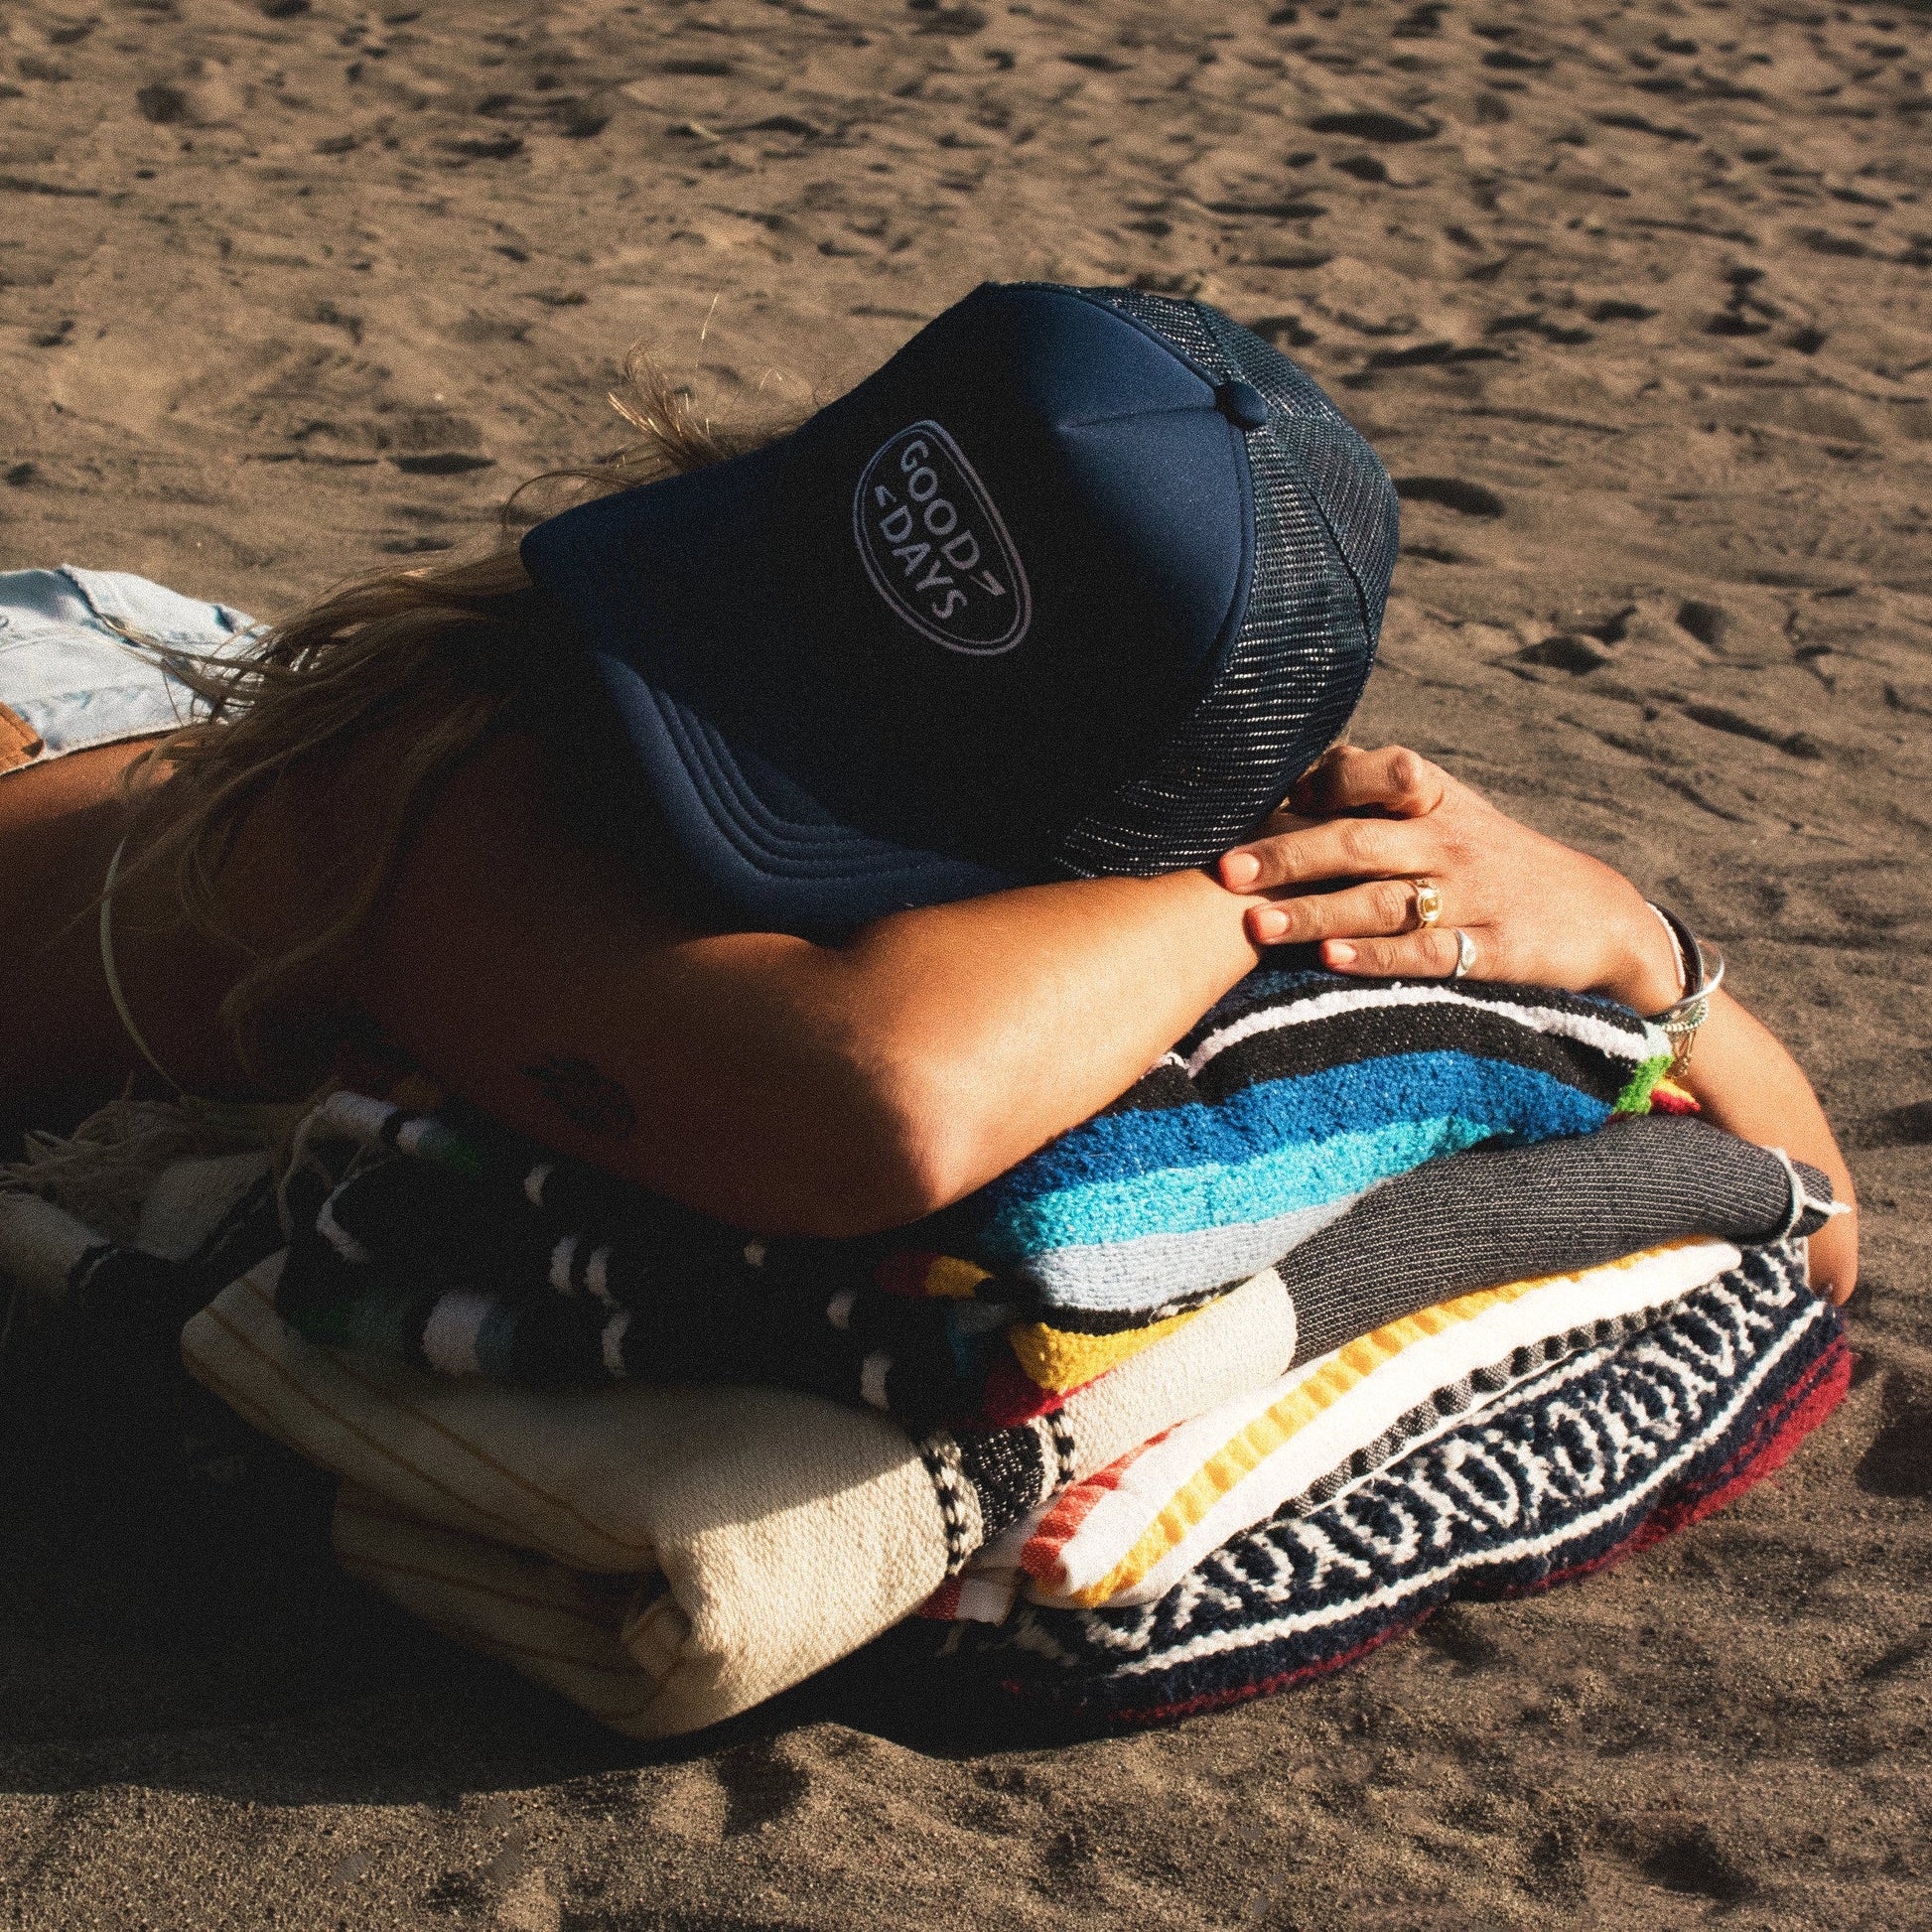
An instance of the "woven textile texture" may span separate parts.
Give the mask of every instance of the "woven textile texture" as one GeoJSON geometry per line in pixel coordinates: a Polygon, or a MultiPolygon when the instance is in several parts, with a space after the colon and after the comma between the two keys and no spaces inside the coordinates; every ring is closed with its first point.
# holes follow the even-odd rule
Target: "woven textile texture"
{"type": "Polygon", "coordinates": [[[625,1731],[655,1737],[721,1721],[851,1652],[911,1612],[980,1546],[1052,1488],[1112,1461],[1140,1441],[1279,1374],[1294,1352],[1293,1312],[1275,1276],[1258,1277],[1071,1399],[1048,1423],[997,1432],[935,1433],[916,1443],[893,1419],[784,1389],[728,1386],[537,1390],[440,1378],[306,1343],[276,1312],[274,1256],[225,1289],[184,1328],[181,1349],[191,1373],[248,1423],[345,1480],[336,1536],[345,1564],[448,1633],[504,1657],[625,1731]]]}
{"type": "Polygon", "coordinates": [[[1497,1399],[1523,1380],[1583,1350],[1621,1341],[1657,1320],[1671,1303],[1738,1264],[1739,1251],[1725,1242],[1692,1240],[1577,1273],[1480,1290],[1409,1314],[1159,1438],[1062,1491],[978,1554],[959,1610],[999,1621],[993,1584],[1002,1575],[1036,1602],[1085,1607],[1154,1602],[1216,1548],[1279,1511],[1309,1513],[1497,1399]]]}
{"type": "Polygon", "coordinates": [[[927,1624],[906,1639],[931,1695],[1005,1707],[1016,1725],[1087,1730],[1157,1723],[1289,1687],[1351,1662],[1454,1597],[1498,1597],[1538,1590],[1596,1568],[1708,1513],[1774,1468],[1840,1400],[1850,1380],[1850,1358],[1839,1314],[1804,1288],[1800,1252],[1789,1246],[1749,1251],[1738,1268],[1689,1296],[1673,1313],[1628,1341],[1585,1352],[1514,1389],[1497,1404],[1312,1514],[1287,1514],[1228,1541],[1152,1605],[1064,1611],[1023,1605],[1005,1626],[927,1624]]]}
{"type": "MultiPolygon", "coordinates": [[[[300,1220],[281,1288],[283,1313],[309,1338],[433,1369],[533,1385],[731,1378],[783,1383],[889,1410],[910,1424],[1012,1425],[1043,1414],[1198,1306],[1287,1256],[1384,1183],[1435,1158],[1498,1137],[1532,1143],[1582,1134],[1643,1106],[1664,1058],[1656,1031],[1610,1003],[1526,988],[1357,983],[1321,973],[1256,973],[1114,1105],[946,1213],[886,1239],[841,1243],[759,1240],[515,1141],[474,1117],[422,1118],[346,1093],[325,1102],[323,1120],[400,1158],[358,1166],[300,1220]]],[[[1469,1246],[1461,1287],[1510,1278],[1469,1246]]],[[[1641,1245],[1621,1238],[1591,1258],[1641,1245]]],[[[1373,1242],[1346,1251],[1372,1261],[1373,1242]]]]}
{"type": "Polygon", "coordinates": [[[1324,973],[1266,968],[1244,980],[1113,1106],[1002,1175],[947,1218],[966,1232],[971,1258],[1031,1290],[1044,1309],[1098,1312],[1152,1310],[1275,1264],[1372,1187],[1431,1159],[1500,1137],[1529,1142],[1593,1130],[1617,1112],[1642,1112],[1664,1063],[1656,1031],[1613,1003],[1563,993],[1502,985],[1353,981],[1324,973]]]}
{"type": "Polygon", "coordinates": [[[1358,1206],[1291,1252],[1278,1267],[1295,1300],[1299,1326],[1298,1359],[1307,1361],[1424,1306],[1483,1285],[1581,1269],[1699,1233],[1746,1245],[1813,1233],[1825,1224],[1832,1189],[1826,1175],[1802,1163],[1792,1164],[1805,1199],[1793,1202],[1791,1172],[1770,1152],[1691,1116],[1654,1115],[1615,1119],[1597,1133],[1518,1147],[1485,1147],[1420,1168],[1371,1192],[1358,1206]]]}

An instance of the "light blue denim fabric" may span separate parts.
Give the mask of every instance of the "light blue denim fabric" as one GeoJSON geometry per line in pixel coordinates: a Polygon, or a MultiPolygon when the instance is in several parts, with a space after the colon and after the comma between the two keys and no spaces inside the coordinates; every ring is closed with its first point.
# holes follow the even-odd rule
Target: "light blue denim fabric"
{"type": "Polygon", "coordinates": [[[0,573],[0,702],[18,714],[43,741],[43,751],[19,770],[67,754],[172,730],[196,716],[196,701],[187,687],[146,654],[129,647],[119,630],[198,656],[231,656],[246,644],[252,621],[227,607],[199,602],[132,574],[64,568],[0,573]]]}

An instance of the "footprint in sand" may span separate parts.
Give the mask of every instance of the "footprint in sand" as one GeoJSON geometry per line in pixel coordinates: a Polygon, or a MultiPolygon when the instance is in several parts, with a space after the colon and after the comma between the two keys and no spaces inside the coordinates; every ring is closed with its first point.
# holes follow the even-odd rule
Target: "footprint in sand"
{"type": "Polygon", "coordinates": [[[1405,144],[1434,139],[1441,131],[1439,125],[1380,110],[1319,113],[1307,123],[1312,131],[1371,142],[1405,144]]]}
{"type": "MultiPolygon", "coordinates": [[[[1854,1475],[1860,1488],[1871,1495],[1924,1498],[1932,1496],[1932,1382],[1894,1370],[1886,1375],[1880,1430],[1859,1462],[1854,1475]]],[[[1896,1111],[1908,1119],[1885,1122],[1885,1132],[1912,1136],[1918,1145],[1932,1143],[1932,1101],[1896,1111]]]]}
{"type": "Polygon", "coordinates": [[[1687,600],[1679,606],[1676,616],[1678,625],[1701,643],[1713,649],[1721,647],[1730,627],[1729,614],[1720,605],[1705,600],[1687,600]]]}
{"type": "Polygon", "coordinates": [[[1407,476],[1392,479],[1395,489],[1403,500],[1436,504],[1464,515],[1481,518],[1497,518],[1505,515],[1506,503],[1498,493],[1482,484],[1460,478],[1433,476],[1407,476]]]}

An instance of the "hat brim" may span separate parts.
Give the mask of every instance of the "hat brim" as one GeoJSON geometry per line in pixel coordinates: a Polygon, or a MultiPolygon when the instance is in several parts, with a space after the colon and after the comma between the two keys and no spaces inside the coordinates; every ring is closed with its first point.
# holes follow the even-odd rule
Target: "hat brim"
{"type": "Polygon", "coordinates": [[[832,938],[892,912],[977,897],[1029,883],[1018,876],[964,860],[886,841],[851,827],[770,763],[621,659],[599,652],[596,663],[677,848],[730,908],[735,925],[832,938]]]}

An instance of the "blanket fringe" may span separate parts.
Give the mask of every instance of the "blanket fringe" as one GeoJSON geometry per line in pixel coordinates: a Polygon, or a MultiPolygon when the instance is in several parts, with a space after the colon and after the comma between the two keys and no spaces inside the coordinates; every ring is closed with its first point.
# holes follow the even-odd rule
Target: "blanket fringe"
{"type": "Polygon", "coordinates": [[[23,1159],[0,1165],[0,1189],[31,1192],[55,1203],[108,1239],[126,1243],[134,1238],[142,1200],[162,1170],[175,1160],[194,1155],[233,1150],[232,1137],[218,1137],[175,1102],[137,1099],[123,1095],[95,1111],[67,1136],[40,1129],[25,1136],[23,1159]]]}
{"type": "Polygon", "coordinates": [[[277,1110],[273,1127],[226,1118],[218,1105],[121,1096],[99,1108],[66,1136],[43,1129],[27,1134],[21,1160],[0,1164],[0,1191],[28,1191],[55,1203],[107,1239],[124,1244],[135,1240],[143,1202],[162,1171],[178,1160],[266,1148],[276,1176],[283,1177],[302,1156],[301,1126],[316,1104],[339,1083],[332,1079],[302,1101],[277,1110]]]}

